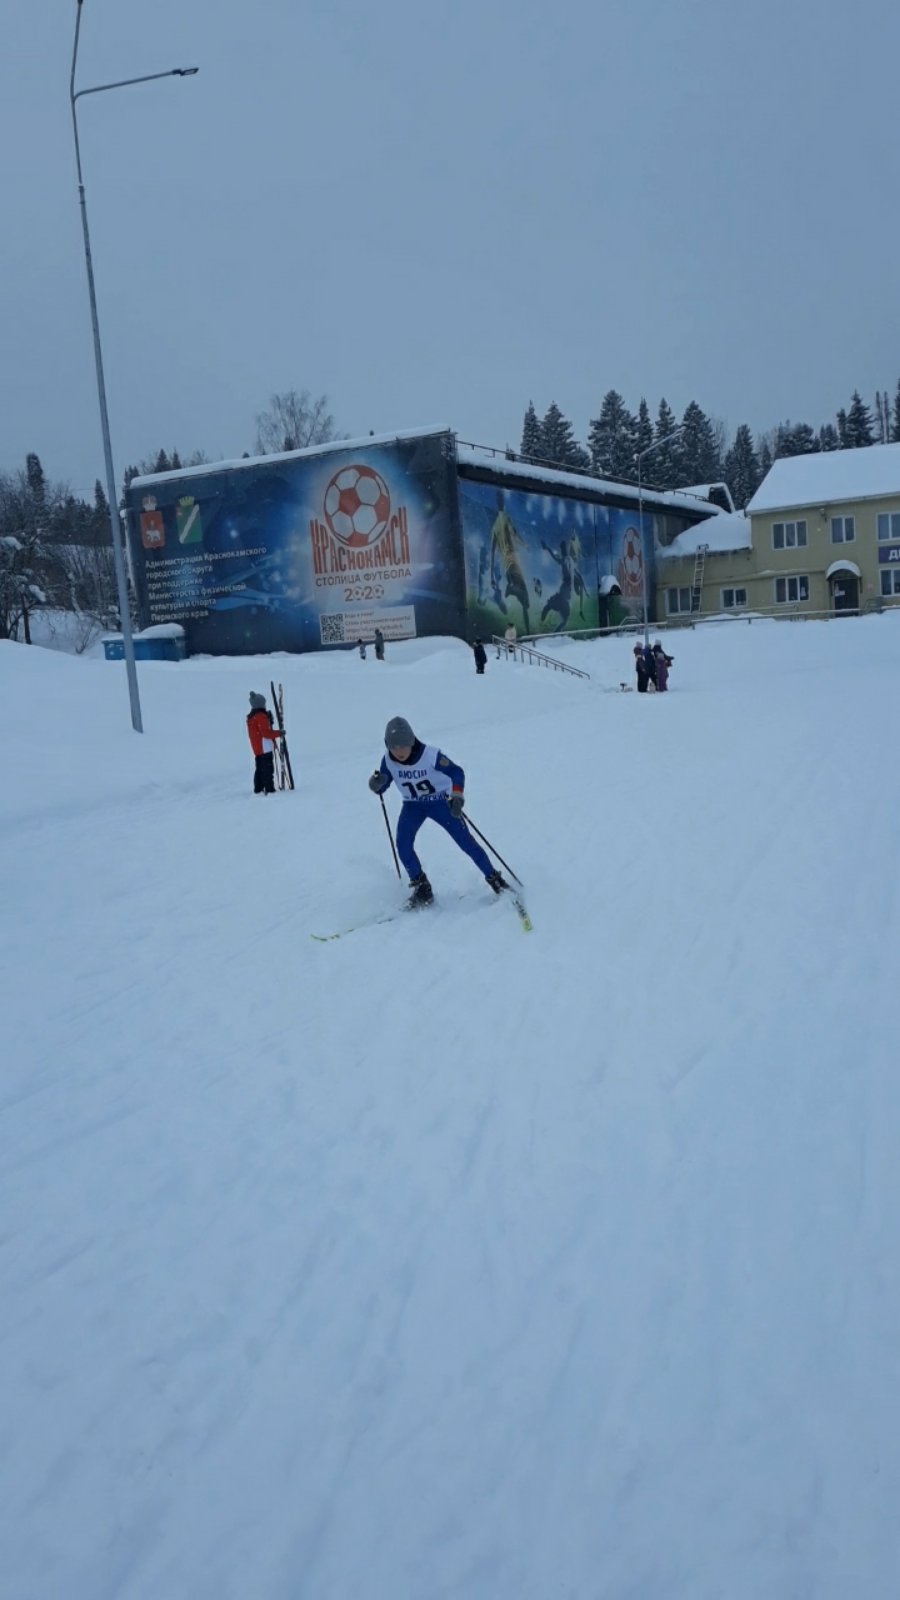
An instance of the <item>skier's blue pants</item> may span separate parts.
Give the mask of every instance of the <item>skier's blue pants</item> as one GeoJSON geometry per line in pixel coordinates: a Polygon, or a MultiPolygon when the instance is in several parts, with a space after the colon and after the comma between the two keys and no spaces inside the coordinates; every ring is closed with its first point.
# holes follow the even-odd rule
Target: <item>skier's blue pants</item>
{"type": "Polygon", "coordinates": [[[416,878],[424,871],[414,848],[416,835],[425,820],[433,820],[445,830],[464,853],[470,857],[485,877],[495,870],[491,860],[469,831],[464,822],[453,817],[445,799],[429,802],[406,802],[402,804],[397,829],[396,843],[400,859],[410,879],[416,878]]]}

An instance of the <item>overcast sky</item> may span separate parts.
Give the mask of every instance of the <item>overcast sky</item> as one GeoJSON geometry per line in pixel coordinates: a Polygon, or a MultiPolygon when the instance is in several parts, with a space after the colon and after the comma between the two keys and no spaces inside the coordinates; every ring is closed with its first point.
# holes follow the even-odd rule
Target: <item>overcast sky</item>
{"type": "MultiPolygon", "coordinates": [[[[84,0],[79,85],[196,63],[201,74],[82,100],[80,122],[117,471],[163,445],[228,457],[253,446],[255,414],[275,389],[328,391],[339,426],[350,434],[443,422],[475,442],[517,443],[528,399],[542,412],[555,398],[583,437],[606,389],[680,409],[692,398],[729,425],[828,420],[858,384],[867,400],[900,376],[900,142],[896,137],[900,20],[898,0],[855,0],[835,18],[819,0],[551,0],[109,0],[84,0]]],[[[67,94],[76,0],[0,0],[4,45],[0,58],[0,468],[37,449],[49,475],[85,489],[103,472],[67,94]]]]}

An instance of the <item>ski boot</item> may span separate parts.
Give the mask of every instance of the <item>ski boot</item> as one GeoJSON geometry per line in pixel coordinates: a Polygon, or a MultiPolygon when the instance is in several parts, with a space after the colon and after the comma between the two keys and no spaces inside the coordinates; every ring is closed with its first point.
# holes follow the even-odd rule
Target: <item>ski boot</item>
{"type": "Polygon", "coordinates": [[[410,888],[411,892],[407,904],[409,909],[419,909],[431,904],[434,898],[432,887],[426,875],[422,872],[418,877],[410,881],[410,888]]]}
{"type": "Polygon", "coordinates": [[[494,892],[499,895],[502,891],[510,889],[510,885],[505,879],[499,871],[495,870],[487,876],[485,881],[494,892]]]}

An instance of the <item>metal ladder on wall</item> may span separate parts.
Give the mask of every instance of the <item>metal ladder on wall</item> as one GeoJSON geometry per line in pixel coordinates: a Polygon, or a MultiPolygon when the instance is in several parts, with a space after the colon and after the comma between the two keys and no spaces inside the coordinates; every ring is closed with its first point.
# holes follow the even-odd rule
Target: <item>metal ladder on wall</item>
{"type": "Polygon", "coordinates": [[[706,558],[709,550],[709,545],[704,543],[698,546],[695,558],[695,564],[691,592],[691,615],[699,614],[701,609],[702,589],[706,558]]]}

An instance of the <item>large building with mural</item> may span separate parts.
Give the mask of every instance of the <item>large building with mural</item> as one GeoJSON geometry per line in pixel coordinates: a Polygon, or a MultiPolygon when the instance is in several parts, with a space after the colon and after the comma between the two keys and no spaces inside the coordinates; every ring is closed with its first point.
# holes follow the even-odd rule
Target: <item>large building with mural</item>
{"type": "Polygon", "coordinates": [[[718,513],[715,505],[693,494],[645,490],[641,503],[633,486],[539,468],[507,454],[463,446],[450,430],[431,430],[352,440],[285,454],[201,466],[132,480],[127,500],[131,565],[142,627],[177,622],[185,629],[188,653],[231,654],[316,650],[370,640],[378,626],[387,640],[441,634],[469,639],[503,633],[512,622],[520,636],[618,625],[641,616],[645,589],[653,621],[656,590],[656,554],[686,529],[718,513]]]}

